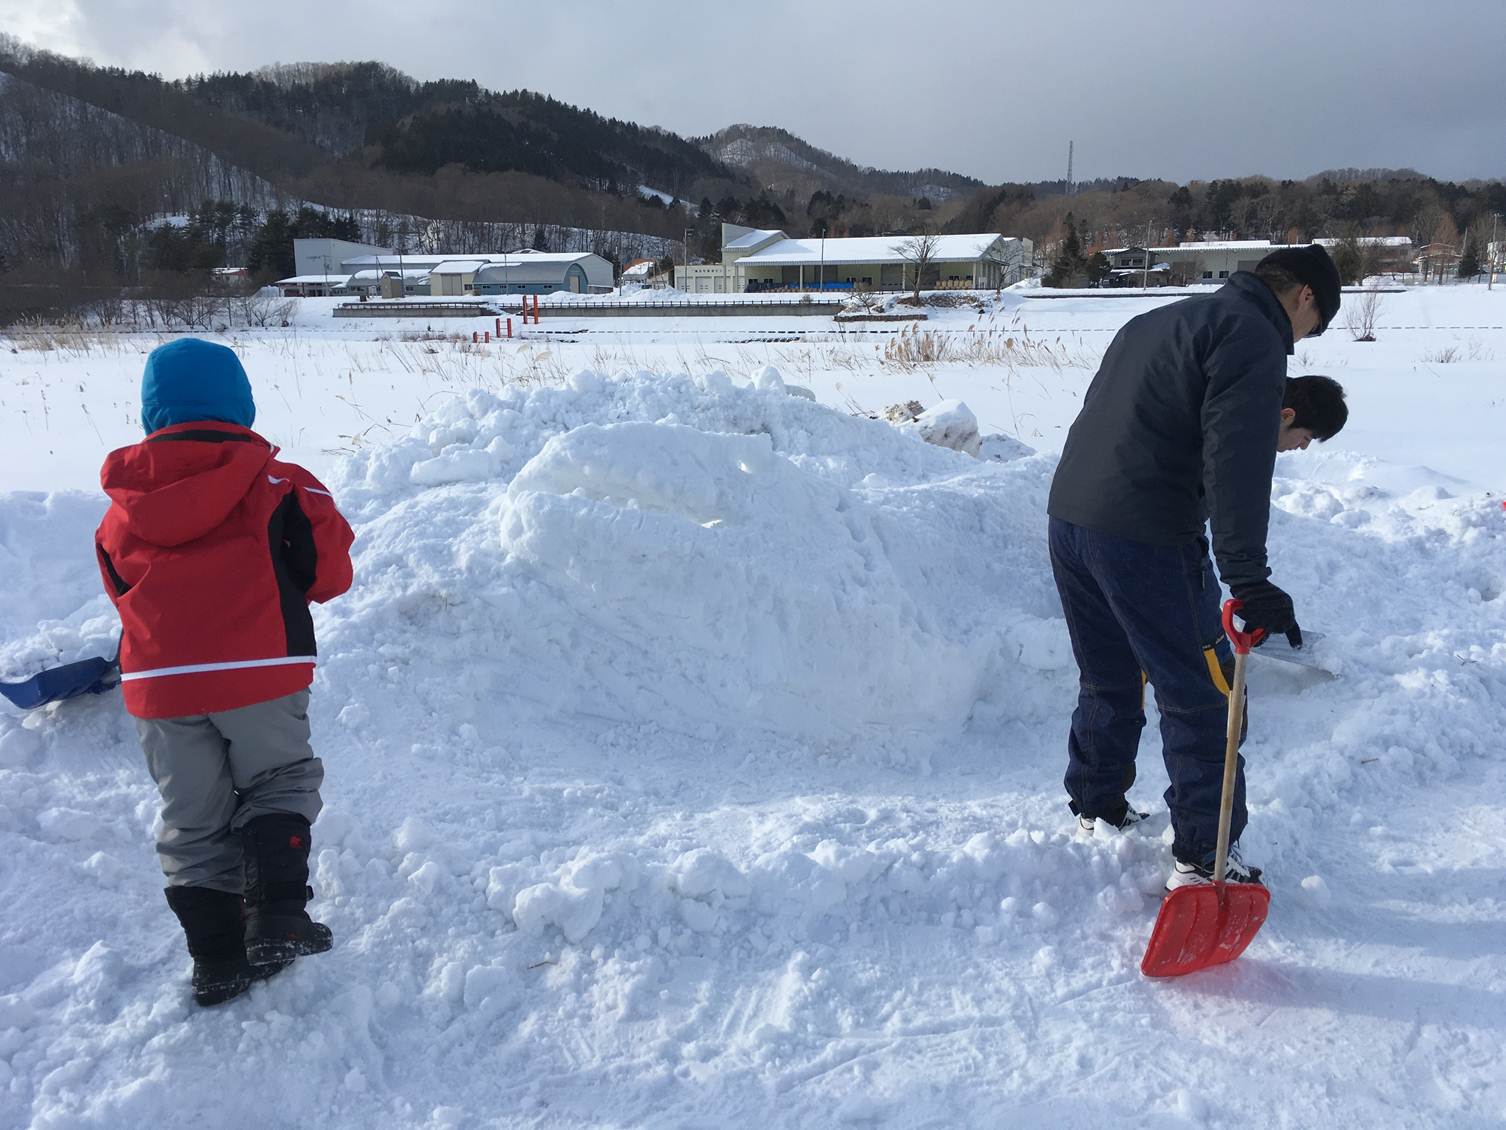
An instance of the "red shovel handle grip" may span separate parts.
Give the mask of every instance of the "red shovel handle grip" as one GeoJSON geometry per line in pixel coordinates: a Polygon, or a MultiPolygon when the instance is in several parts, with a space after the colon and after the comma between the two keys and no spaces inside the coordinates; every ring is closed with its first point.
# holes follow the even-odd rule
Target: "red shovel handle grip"
{"type": "Polygon", "coordinates": [[[1231,598],[1224,603],[1222,617],[1224,630],[1237,654],[1247,654],[1264,639],[1266,633],[1264,629],[1257,628],[1252,632],[1245,632],[1235,626],[1234,616],[1243,606],[1243,602],[1237,599],[1231,598]]]}

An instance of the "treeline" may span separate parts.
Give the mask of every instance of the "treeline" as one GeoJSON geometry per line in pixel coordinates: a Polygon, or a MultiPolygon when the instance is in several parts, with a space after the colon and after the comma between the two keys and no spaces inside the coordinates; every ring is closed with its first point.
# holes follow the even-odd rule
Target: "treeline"
{"type": "Polygon", "coordinates": [[[1492,215],[1506,213],[1506,184],[1498,180],[1459,183],[1434,179],[1411,170],[1339,170],[1300,180],[1253,177],[1178,184],[1165,181],[1138,181],[1127,178],[1065,196],[1030,185],[1005,185],[975,193],[943,226],[946,231],[995,231],[1032,238],[1051,255],[1067,237],[1070,225],[1085,250],[1131,245],[1163,246],[1198,239],[1265,239],[1290,243],[1325,236],[1409,236],[1417,247],[1438,243],[1483,251],[1492,215]]]}
{"type": "Polygon", "coordinates": [[[226,201],[211,201],[189,211],[184,223],[163,223],[149,231],[141,261],[141,270],[148,273],[204,271],[231,266],[244,266],[253,282],[261,283],[292,275],[295,271],[294,240],[298,238],[334,238],[360,242],[363,230],[353,214],[334,215],[305,205],[292,214],[277,208],[261,216],[255,210],[226,201]]]}

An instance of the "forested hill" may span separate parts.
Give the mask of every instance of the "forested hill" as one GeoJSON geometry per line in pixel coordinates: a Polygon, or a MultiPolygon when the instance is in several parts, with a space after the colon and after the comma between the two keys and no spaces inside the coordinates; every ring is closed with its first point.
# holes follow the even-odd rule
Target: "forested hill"
{"type": "Polygon", "coordinates": [[[697,141],[708,153],[726,165],[749,172],[759,184],[775,192],[792,191],[802,199],[818,191],[862,198],[877,195],[924,198],[937,202],[971,193],[983,187],[983,182],[957,173],[931,168],[907,172],[879,170],[860,165],[814,146],[782,128],[737,124],[697,141]]]}
{"type": "Polygon", "coordinates": [[[744,178],[726,169],[699,147],[671,133],[609,118],[529,91],[492,92],[469,80],[418,81],[382,63],[365,62],[346,64],[305,64],[267,68],[254,74],[218,74],[171,84],[201,103],[283,131],[336,157],[360,156],[373,167],[426,175],[453,163],[478,172],[520,172],[608,191],[634,191],[641,183],[684,198],[708,192],[744,178]]]}
{"type": "Polygon", "coordinates": [[[603,117],[530,92],[493,93],[470,81],[449,80],[421,83],[388,66],[374,62],[277,66],[252,74],[221,74],[171,81],[138,71],[98,67],[0,39],[0,69],[38,86],[88,102],[150,126],[176,133],[216,152],[221,158],[270,178],[303,177],[332,160],[352,161],[375,170],[429,174],[452,164],[475,172],[519,172],[591,189],[633,191],[642,183],[682,197],[721,193],[745,183],[745,174],[730,172],[697,146],[669,133],[603,117]]]}

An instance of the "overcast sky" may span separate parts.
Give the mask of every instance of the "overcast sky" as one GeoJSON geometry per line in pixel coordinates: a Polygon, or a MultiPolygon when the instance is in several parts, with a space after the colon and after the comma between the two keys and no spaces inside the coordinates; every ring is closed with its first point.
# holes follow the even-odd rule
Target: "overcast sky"
{"type": "Polygon", "coordinates": [[[210,70],[249,70],[273,62],[379,59],[419,78],[472,78],[493,89],[528,88],[612,116],[698,136],[737,122],[779,126],[841,156],[885,169],[941,167],[992,182],[1062,177],[1069,139],[1076,141],[1076,179],[1123,175],[1181,180],[1256,174],[1298,178],[1332,167],[1413,167],[1443,179],[1506,176],[1506,0],[1264,0],[1259,5],[1211,0],[949,0],[822,3],[817,0],[572,0],[523,4],[490,0],[0,0],[0,29],[51,50],[174,77],[210,70]]]}

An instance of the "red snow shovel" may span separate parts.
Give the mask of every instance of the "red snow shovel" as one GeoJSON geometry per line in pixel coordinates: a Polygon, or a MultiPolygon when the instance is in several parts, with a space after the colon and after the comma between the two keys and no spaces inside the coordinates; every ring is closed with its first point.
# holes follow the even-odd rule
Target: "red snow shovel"
{"type": "Polygon", "coordinates": [[[1262,628],[1248,634],[1234,626],[1234,615],[1243,604],[1233,598],[1223,605],[1223,625],[1235,652],[1235,672],[1229,700],[1225,759],[1213,883],[1177,887],[1163,900],[1140,970],[1149,977],[1175,977],[1234,960],[1244,951],[1266,919],[1271,892],[1260,883],[1229,883],[1224,881],[1228,849],[1248,655],[1264,636],[1262,628]]]}

